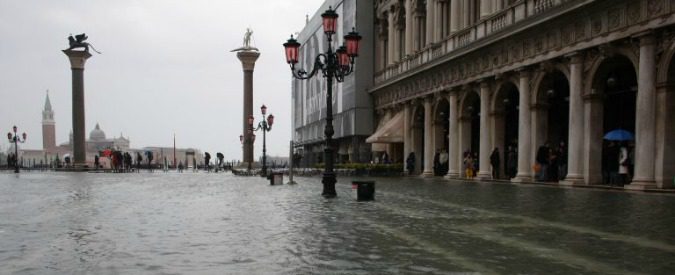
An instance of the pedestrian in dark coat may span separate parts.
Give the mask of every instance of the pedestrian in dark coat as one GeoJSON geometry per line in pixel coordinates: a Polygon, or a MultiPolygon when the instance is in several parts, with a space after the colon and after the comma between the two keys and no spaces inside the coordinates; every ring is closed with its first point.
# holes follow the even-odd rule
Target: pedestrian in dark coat
{"type": "Polygon", "coordinates": [[[416,159],[415,161],[415,153],[411,151],[406,159],[406,167],[408,171],[408,174],[411,175],[414,173],[416,159]]]}
{"type": "Polygon", "coordinates": [[[498,148],[495,147],[490,157],[490,161],[492,168],[492,178],[495,179],[499,179],[500,161],[500,156],[498,148]]]}

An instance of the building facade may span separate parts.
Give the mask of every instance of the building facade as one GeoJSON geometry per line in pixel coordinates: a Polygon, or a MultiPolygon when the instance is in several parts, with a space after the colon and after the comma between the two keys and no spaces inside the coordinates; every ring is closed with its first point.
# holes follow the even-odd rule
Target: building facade
{"type": "MultiPolygon", "coordinates": [[[[331,6],[339,15],[337,32],[333,37],[333,50],[338,46],[336,41],[342,43],[344,35],[354,28],[363,36],[362,47],[355,61],[355,71],[344,79],[343,83],[334,83],[333,92],[333,103],[334,121],[336,162],[366,162],[370,160],[370,145],[364,141],[372,133],[373,127],[372,113],[373,107],[368,91],[372,86],[373,60],[372,51],[373,1],[353,1],[329,0],[324,3],[299,34],[297,39],[302,45],[300,49],[300,63],[296,66],[308,71],[312,69],[317,55],[326,52],[328,47],[326,37],[323,32],[320,15],[331,6]]],[[[292,80],[292,124],[293,132],[292,136],[297,152],[303,155],[302,165],[309,166],[323,162],[324,132],[326,112],[326,79],[319,74],[310,80],[292,80]]]]}
{"type": "MultiPolygon", "coordinates": [[[[675,171],[675,35],[675,1],[654,0],[379,0],[375,4],[376,29],[374,86],[371,90],[378,128],[370,139],[402,148],[397,154],[401,158],[413,152],[417,159],[416,172],[431,176],[435,151],[443,148],[449,152],[447,177],[464,177],[463,160],[466,152],[478,153],[478,178],[489,178],[491,174],[490,155],[496,147],[502,153],[510,146],[517,149],[517,159],[511,162],[516,168],[514,181],[533,181],[536,152],[545,144],[564,144],[567,167],[565,184],[597,184],[603,181],[603,165],[616,159],[607,159],[607,133],[620,128],[633,133],[635,138],[627,141],[632,148],[632,181],[626,188],[638,189],[671,187],[675,171]]],[[[506,169],[502,160],[499,170],[506,169]]]]}

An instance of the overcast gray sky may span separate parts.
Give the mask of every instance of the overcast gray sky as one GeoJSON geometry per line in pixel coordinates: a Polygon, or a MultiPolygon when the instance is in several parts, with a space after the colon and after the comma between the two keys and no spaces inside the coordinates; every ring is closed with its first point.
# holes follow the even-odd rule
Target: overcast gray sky
{"type": "MultiPolygon", "coordinates": [[[[85,72],[86,137],[98,121],[108,137],[123,135],[130,137],[133,149],[148,146],[171,146],[174,131],[178,147],[194,147],[211,152],[222,151],[228,159],[241,159],[239,138],[241,130],[243,75],[240,62],[230,50],[241,46],[246,27],[252,27],[254,45],[262,51],[254,72],[254,114],[259,114],[259,107],[264,103],[276,118],[273,130],[268,133],[268,152],[272,155],[287,155],[291,131],[290,73],[284,58],[282,43],[293,33],[303,29],[306,14],[313,15],[323,2],[316,0],[141,0],[62,0],[22,1],[0,0],[0,107],[0,132],[5,133],[15,124],[29,136],[24,148],[42,149],[41,113],[47,88],[55,111],[57,143],[67,142],[71,126],[71,74],[68,59],[61,51],[67,47],[67,35],[86,32],[90,41],[103,55],[95,55],[87,61],[85,72]]],[[[262,138],[256,140],[255,157],[261,154],[262,138]]],[[[7,149],[8,143],[4,141],[0,148],[7,149]]]]}

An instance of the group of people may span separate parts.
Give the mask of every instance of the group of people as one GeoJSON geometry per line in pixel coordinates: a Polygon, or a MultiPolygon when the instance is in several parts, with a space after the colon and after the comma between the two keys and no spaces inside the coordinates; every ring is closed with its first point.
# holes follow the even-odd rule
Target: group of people
{"type": "MultiPolygon", "coordinates": [[[[507,149],[504,153],[504,174],[505,178],[510,180],[515,177],[517,172],[517,168],[518,154],[515,145],[508,145],[507,149]]],[[[501,160],[500,153],[498,148],[494,148],[490,156],[490,162],[492,169],[492,179],[501,179],[501,174],[500,172],[501,168],[501,160]]]]}
{"type": "MultiPolygon", "coordinates": [[[[110,160],[110,169],[118,172],[125,171],[129,171],[133,170],[134,159],[130,153],[126,152],[117,151],[113,151],[107,156],[110,160]]],[[[100,162],[100,154],[94,155],[94,163],[95,169],[103,168],[100,162]]],[[[138,171],[141,166],[143,159],[142,155],[137,152],[136,155],[136,167],[138,171]]]]}
{"type": "Polygon", "coordinates": [[[603,184],[622,186],[629,183],[632,177],[633,166],[632,155],[633,150],[629,149],[630,148],[626,142],[607,141],[604,146],[602,156],[602,168],[603,184]]]}
{"type": "Polygon", "coordinates": [[[560,141],[558,148],[550,147],[548,142],[538,148],[535,159],[536,162],[534,167],[535,179],[539,181],[552,182],[556,182],[564,179],[567,174],[567,148],[565,142],[560,141]]]}

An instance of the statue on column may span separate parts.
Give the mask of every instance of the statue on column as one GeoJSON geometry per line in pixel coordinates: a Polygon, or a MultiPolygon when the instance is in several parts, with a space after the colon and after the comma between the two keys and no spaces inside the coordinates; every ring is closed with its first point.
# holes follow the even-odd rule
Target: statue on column
{"type": "Polygon", "coordinates": [[[68,37],[69,43],[69,48],[66,50],[72,50],[78,48],[83,48],[85,52],[89,53],[89,48],[90,46],[93,50],[93,51],[99,54],[101,54],[101,52],[97,51],[94,47],[94,46],[87,42],[85,42],[88,38],[85,33],[81,33],[83,34],[75,35],[74,38],[72,34],[68,37]]]}
{"type": "Polygon", "coordinates": [[[251,46],[251,41],[253,32],[252,29],[248,28],[247,27],[243,40],[243,46],[239,48],[233,50],[230,52],[245,51],[260,51],[255,47],[251,46]]]}

